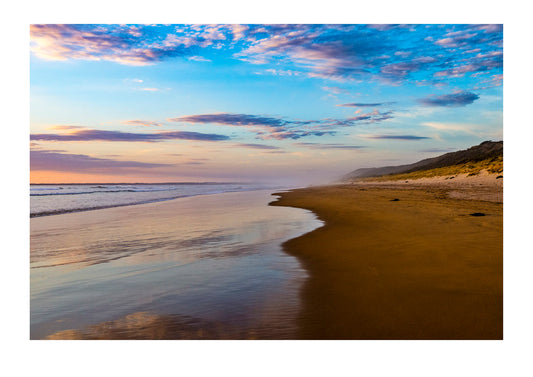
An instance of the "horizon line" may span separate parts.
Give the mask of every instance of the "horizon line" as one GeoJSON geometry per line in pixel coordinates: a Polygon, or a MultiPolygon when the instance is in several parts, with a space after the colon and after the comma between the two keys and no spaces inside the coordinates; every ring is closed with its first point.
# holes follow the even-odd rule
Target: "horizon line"
{"type": "Polygon", "coordinates": [[[135,185],[133,184],[139,185],[162,184],[241,184],[260,183],[258,182],[245,182],[225,181],[223,182],[205,181],[196,182],[192,181],[182,181],[180,182],[87,182],[83,183],[77,182],[70,182],[48,183],[34,183],[30,182],[30,185],[122,185],[135,185]]]}

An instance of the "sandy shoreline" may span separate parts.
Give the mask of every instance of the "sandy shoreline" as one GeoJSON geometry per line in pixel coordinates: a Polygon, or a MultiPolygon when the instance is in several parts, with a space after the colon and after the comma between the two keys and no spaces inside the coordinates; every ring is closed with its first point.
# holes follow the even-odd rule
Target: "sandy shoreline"
{"type": "Polygon", "coordinates": [[[503,228],[502,179],[491,177],[460,177],[455,180],[435,179],[416,182],[377,182],[305,188],[280,194],[280,199],[271,205],[297,207],[314,211],[326,226],[284,243],[285,250],[300,259],[310,276],[301,293],[303,308],[300,317],[300,339],[503,339],[503,228]],[[483,216],[471,216],[474,212],[483,216]]]}
{"type": "MultiPolygon", "coordinates": [[[[500,200],[503,182],[492,177],[484,177],[487,183],[480,185],[480,177],[459,178],[455,181],[434,179],[427,182],[378,182],[304,188],[278,194],[281,198],[270,205],[302,208],[314,212],[326,225],[283,243],[287,258],[297,257],[308,276],[300,292],[300,303],[288,304],[280,293],[275,293],[274,309],[263,310],[260,321],[269,323],[260,332],[244,329],[227,333],[227,327],[200,314],[191,320],[185,310],[191,304],[181,305],[172,292],[174,288],[190,282],[180,265],[196,258],[193,253],[178,257],[173,250],[182,243],[185,232],[196,229],[190,245],[197,243],[199,229],[204,227],[210,245],[214,240],[212,232],[216,224],[225,224],[230,217],[238,229],[245,216],[251,216],[252,228],[242,233],[247,243],[251,235],[278,239],[278,232],[291,222],[275,231],[266,213],[279,217],[279,208],[264,208],[269,200],[267,194],[261,201],[243,202],[243,198],[256,194],[234,193],[204,197],[32,219],[32,318],[39,324],[39,307],[52,308],[51,299],[76,308],[86,305],[97,313],[109,312],[83,333],[78,330],[88,314],[83,309],[76,320],[71,309],[67,310],[71,323],[64,322],[62,314],[48,313],[53,329],[34,332],[57,339],[161,338],[216,339],[283,338],[298,339],[503,339],[503,205],[500,200]],[[128,293],[128,309],[119,315],[111,314],[115,307],[82,298],[85,293],[101,292],[103,303],[111,297],[120,297],[133,285],[139,289],[128,293]],[[290,305],[301,308],[293,315],[297,325],[295,334],[277,328],[292,315],[286,310],[290,305]],[[154,296],[168,297],[165,302],[152,301],[154,296]],[[124,333],[124,327],[146,331],[124,333]],[[65,293],[72,289],[71,299],[65,302],[65,293]],[[166,308],[158,316],[149,310],[166,308]],[[150,305],[136,304],[140,297],[150,305]],[[180,276],[186,280],[169,283],[180,276]],[[469,216],[480,212],[486,216],[469,216]],[[177,276],[173,268],[181,268],[177,276]]],[[[232,304],[217,291],[207,290],[200,299],[189,296],[192,301],[205,303],[205,313],[213,313],[213,307],[225,313],[232,304]]],[[[247,281],[255,281],[265,268],[263,257],[258,254],[257,270],[251,270],[248,263],[238,270],[247,281]]],[[[197,268],[204,265],[206,277],[220,268],[210,264],[211,253],[203,263],[191,264],[197,268]]],[[[228,312],[222,317],[242,322],[228,312]]],[[[267,273],[263,281],[270,285],[273,279],[267,273]]],[[[193,283],[202,288],[206,283],[194,279],[193,283]]],[[[232,271],[221,276],[238,276],[232,271]]],[[[243,309],[243,313],[258,314],[243,309]]],[[[200,276],[193,268],[193,276],[200,276]]]]}

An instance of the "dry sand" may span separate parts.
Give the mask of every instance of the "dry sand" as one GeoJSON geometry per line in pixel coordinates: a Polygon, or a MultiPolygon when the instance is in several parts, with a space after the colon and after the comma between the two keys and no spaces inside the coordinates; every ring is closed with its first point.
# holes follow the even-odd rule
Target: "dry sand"
{"type": "Polygon", "coordinates": [[[300,319],[301,330],[298,337],[305,339],[503,339],[503,213],[502,194],[503,180],[493,176],[429,179],[407,182],[377,182],[305,188],[279,194],[281,198],[272,205],[299,207],[311,210],[326,223],[323,227],[283,244],[287,252],[298,257],[311,275],[301,292],[303,304],[300,319]],[[471,216],[479,212],[484,216],[471,216]]]}
{"type": "Polygon", "coordinates": [[[446,190],[447,197],[461,199],[469,199],[489,201],[503,203],[503,176],[498,174],[490,174],[485,171],[481,171],[478,175],[470,176],[466,174],[460,174],[449,176],[425,178],[421,178],[413,180],[375,181],[360,181],[353,184],[359,186],[406,188],[421,188],[425,187],[436,188],[446,190]]]}

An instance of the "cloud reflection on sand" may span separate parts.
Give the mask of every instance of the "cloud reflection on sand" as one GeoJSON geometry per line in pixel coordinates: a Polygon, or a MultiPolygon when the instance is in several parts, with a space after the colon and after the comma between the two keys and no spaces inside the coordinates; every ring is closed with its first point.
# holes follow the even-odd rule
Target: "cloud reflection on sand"
{"type": "Polygon", "coordinates": [[[257,335],[254,330],[233,329],[221,323],[207,321],[187,316],[173,315],[159,315],[147,312],[136,312],[114,321],[109,321],[89,326],[80,330],[71,329],[59,331],[50,335],[45,339],[56,340],[159,340],[180,339],[184,340],[219,339],[254,339],[257,335]]]}

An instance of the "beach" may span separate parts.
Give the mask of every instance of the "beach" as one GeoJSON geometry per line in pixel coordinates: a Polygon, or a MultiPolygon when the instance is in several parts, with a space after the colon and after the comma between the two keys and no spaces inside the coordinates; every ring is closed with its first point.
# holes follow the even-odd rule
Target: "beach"
{"type": "Polygon", "coordinates": [[[31,218],[31,339],[409,339],[503,339],[503,180],[484,175],[477,177],[437,178],[413,181],[362,182],[303,188],[280,192],[269,190],[203,195],[152,203],[31,218]]]}
{"type": "Polygon", "coordinates": [[[298,338],[305,339],[503,339],[503,225],[502,180],[493,175],[472,180],[461,177],[453,182],[443,177],[419,182],[366,182],[312,187],[284,193],[271,205],[303,208],[313,211],[326,226],[284,243],[285,250],[299,259],[309,274],[301,293],[302,305],[298,338]]]}
{"type": "Polygon", "coordinates": [[[271,207],[267,204],[273,200],[270,190],[261,190],[195,196],[151,203],[30,218],[30,335],[31,339],[294,339],[297,335],[300,289],[307,275],[296,258],[285,253],[280,246],[283,242],[306,233],[322,225],[310,211],[293,208],[271,207]]]}

